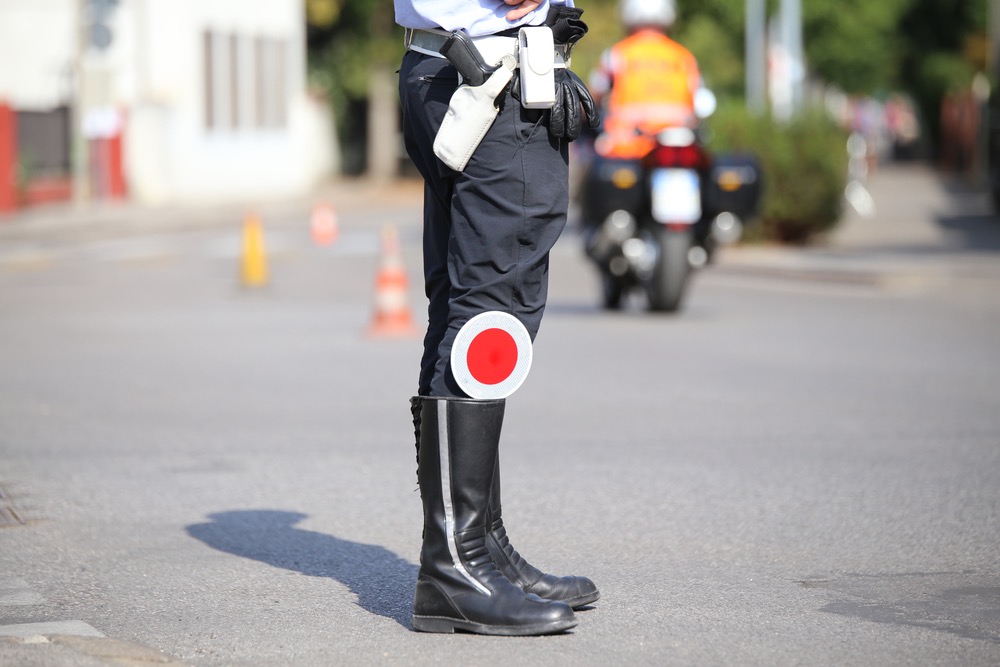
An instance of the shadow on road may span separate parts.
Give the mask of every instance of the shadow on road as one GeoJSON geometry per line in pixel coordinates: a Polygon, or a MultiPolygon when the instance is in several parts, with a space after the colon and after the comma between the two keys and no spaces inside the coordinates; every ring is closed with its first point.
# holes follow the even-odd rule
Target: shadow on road
{"type": "Polygon", "coordinates": [[[947,234],[948,246],[942,250],[964,250],[993,252],[1000,251],[1000,219],[981,185],[966,183],[945,173],[938,173],[938,179],[949,199],[950,205],[948,211],[935,216],[935,221],[947,234]]]}
{"type": "Polygon", "coordinates": [[[276,510],[234,510],[207,515],[210,522],[191,525],[186,528],[188,534],[215,549],[309,576],[332,578],[346,585],[357,597],[358,605],[369,612],[392,619],[409,629],[412,610],[412,596],[418,568],[382,546],[359,543],[296,527],[308,514],[276,510]]]}
{"type": "Polygon", "coordinates": [[[974,250],[994,252],[1000,251],[1000,220],[995,216],[988,214],[968,214],[970,215],[939,216],[936,220],[939,225],[949,233],[949,237],[955,240],[963,250],[974,250]]]}

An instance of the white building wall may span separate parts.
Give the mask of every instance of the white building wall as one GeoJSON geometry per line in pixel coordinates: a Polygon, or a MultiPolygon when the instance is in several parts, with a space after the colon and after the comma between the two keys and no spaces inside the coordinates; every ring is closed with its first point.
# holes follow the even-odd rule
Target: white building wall
{"type": "MultiPolygon", "coordinates": [[[[83,61],[83,91],[87,106],[113,106],[124,112],[126,176],[132,198],[146,203],[228,201],[249,202],[304,194],[335,169],[335,137],[326,107],[308,97],[305,84],[305,22],[301,0],[120,0],[110,25],[115,39],[105,52],[88,50],[83,61]],[[220,82],[227,80],[228,35],[238,35],[241,69],[237,88],[241,123],[209,127],[206,121],[206,67],[204,35],[210,30],[224,41],[215,58],[220,82]],[[255,89],[258,65],[273,69],[275,60],[258,61],[254,53],[254,40],[261,37],[285,43],[281,90],[267,90],[266,102],[284,104],[284,122],[262,127],[254,119],[257,104],[255,89]]],[[[50,108],[78,94],[74,76],[77,59],[79,0],[0,0],[0,99],[8,98],[18,108],[50,108]]],[[[223,93],[216,102],[217,110],[226,111],[230,95],[223,93]]]]}
{"type": "MultiPolygon", "coordinates": [[[[136,35],[144,32],[145,58],[132,57],[137,102],[131,111],[133,126],[128,158],[136,196],[148,201],[194,201],[275,198],[303,193],[334,168],[332,124],[321,106],[307,97],[305,86],[305,44],[303,8],[298,0],[131,0],[136,35]],[[206,124],[205,30],[221,36],[239,36],[241,66],[237,92],[241,123],[234,127],[209,128],[206,124]],[[255,107],[253,40],[261,37],[281,41],[286,45],[283,73],[286,121],[282,126],[261,128],[253,122],[255,107]]],[[[228,62],[229,46],[216,47],[217,61],[228,62]]],[[[229,110],[230,95],[221,95],[221,111],[229,110]]],[[[228,75],[227,67],[216,68],[222,79],[228,75]]],[[[269,100],[278,93],[268,90],[269,100]]]]}
{"type": "Polygon", "coordinates": [[[73,84],[73,68],[77,36],[74,30],[76,16],[73,0],[0,0],[0,99],[26,110],[46,110],[66,103],[72,98],[73,84]]]}

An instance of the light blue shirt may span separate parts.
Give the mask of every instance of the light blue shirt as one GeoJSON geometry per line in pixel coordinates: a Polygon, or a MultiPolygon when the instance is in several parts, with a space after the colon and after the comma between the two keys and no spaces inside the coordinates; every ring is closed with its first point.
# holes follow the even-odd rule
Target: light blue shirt
{"type": "Polygon", "coordinates": [[[450,31],[464,29],[471,36],[475,37],[494,34],[508,29],[525,25],[538,25],[545,22],[550,5],[574,6],[572,0],[544,0],[539,7],[518,21],[510,22],[505,17],[508,12],[516,8],[506,4],[501,0],[394,0],[396,23],[403,27],[420,29],[441,28],[450,31]]]}

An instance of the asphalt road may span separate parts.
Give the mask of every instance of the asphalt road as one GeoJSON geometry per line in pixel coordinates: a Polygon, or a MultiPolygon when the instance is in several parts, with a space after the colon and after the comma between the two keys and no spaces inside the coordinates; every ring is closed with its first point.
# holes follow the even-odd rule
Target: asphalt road
{"type": "MultiPolygon", "coordinates": [[[[698,275],[680,316],[650,317],[635,302],[622,314],[598,310],[596,282],[569,232],[553,252],[551,303],[536,344],[532,375],[509,403],[502,448],[505,521],[517,549],[541,568],[593,577],[603,594],[571,634],[541,639],[415,634],[409,621],[421,526],[408,402],[415,384],[420,340],[370,338],[380,227],[397,225],[412,281],[419,275],[417,206],[373,206],[344,215],[340,240],[328,248],[312,246],[304,220],[288,219],[267,229],[271,285],[255,291],[239,287],[239,227],[234,224],[62,241],[58,233],[0,244],[0,518],[0,660],[3,665],[107,665],[152,648],[164,660],[205,667],[219,665],[1000,665],[1000,223],[920,173],[885,175],[876,220],[852,220],[832,247],[798,251],[750,249],[698,275]]],[[[423,303],[413,284],[409,299],[418,324],[423,303]]]]}

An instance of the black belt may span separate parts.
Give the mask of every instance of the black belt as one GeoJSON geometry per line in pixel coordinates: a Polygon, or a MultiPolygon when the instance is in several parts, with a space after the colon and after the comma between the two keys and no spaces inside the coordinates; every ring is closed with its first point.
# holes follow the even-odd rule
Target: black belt
{"type": "MultiPolygon", "coordinates": [[[[418,29],[406,28],[404,35],[404,45],[406,49],[435,55],[444,58],[441,49],[451,37],[452,33],[438,29],[418,29]]],[[[561,56],[564,62],[568,62],[571,50],[570,46],[566,44],[555,44],[555,54],[561,56]]],[[[518,29],[512,29],[487,37],[513,40],[512,46],[516,46],[517,34],[513,31],[518,29]]],[[[515,49],[511,48],[510,54],[514,53],[515,49]]],[[[474,43],[477,38],[473,38],[474,43]]]]}

